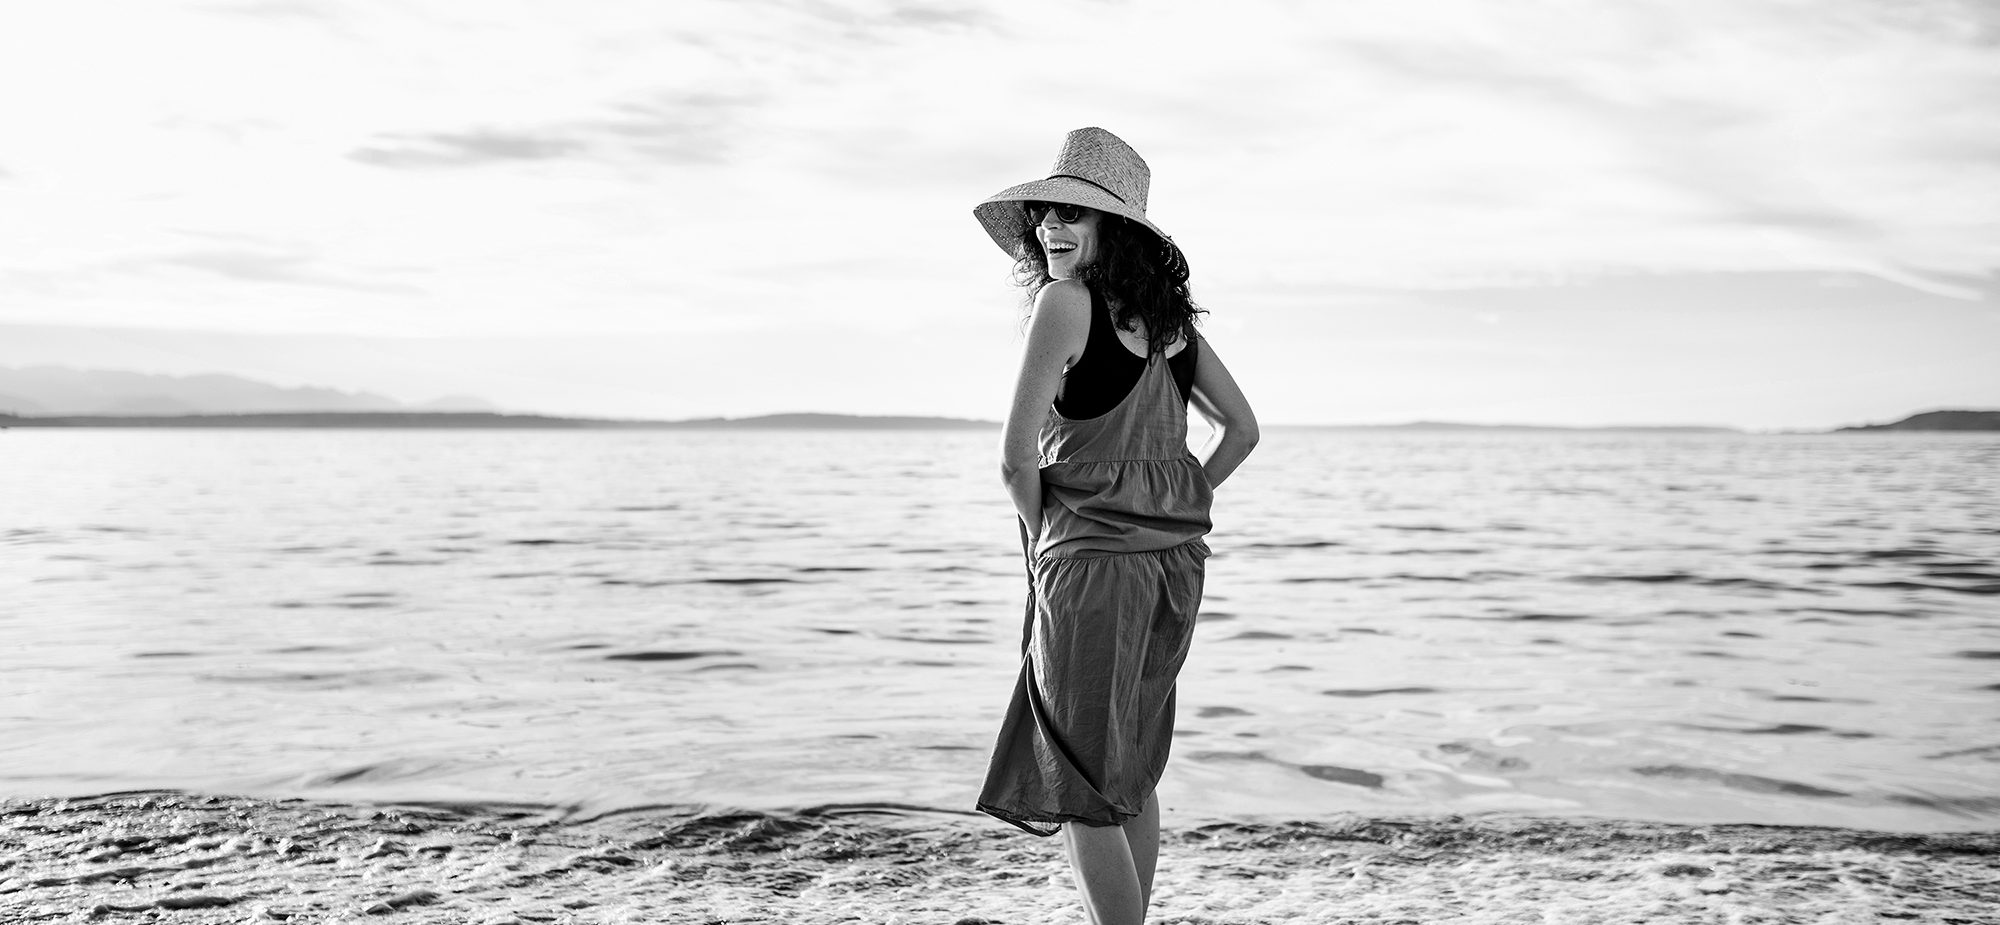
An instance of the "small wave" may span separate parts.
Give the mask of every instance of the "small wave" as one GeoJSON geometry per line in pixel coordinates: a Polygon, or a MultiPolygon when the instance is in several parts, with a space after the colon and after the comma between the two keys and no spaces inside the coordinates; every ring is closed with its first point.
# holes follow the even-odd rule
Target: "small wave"
{"type": "Polygon", "coordinates": [[[1711,782],[1733,789],[1751,792],[1822,798],[1845,798],[1852,794],[1797,782],[1749,774],[1678,765],[1633,767],[1633,772],[1643,776],[1711,782]]]}
{"type": "Polygon", "coordinates": [[[1983,755],[2000,757],[2000,744],[1992,744],[1937,753],[1923,756],[1925,759],[1934,760],[1977,755],[1983,755]]]}
{"type": "Polygon", "coordinates": [[[944,644],[948,645],[959,644],[983,644],[991,642],[991,638],[983,634],[975,635],[968,635],[951,638],[913,635],[883,635],[878,638],[890,640],[930,644],[944,644]]]}
{"type": "Polygon", "coordinates": [[[2000,796],[1947,797],[1943,796],[1911,794],[1892,794],[1887,798],[1894,802],[1928,809],[1962,817],[1974,818],[2000,815],[2000,796]]]}
{"type": "Polygon", "coordinates": [[[1299,770],[1307,775],[1316,779],[1362,787],[1369,789],[1382,789],[1387,780],[1384,776],[1372,772],[1336,766],[1316,765],[1298,765],[1299,770]]]}
{"type": "Polygon", "coordinates": [[[644,662],[677,661],[708,657],[739,656],[743,653],[731,650],[652,650],[646,651],[619,653],[604,656],[603,660],[644,662]]]}
{"type": "Polygon", "coordinates": [[[820,822],[794,816],[780,816],[749,812],[703,815],[668,826],[660,834],[633,844],[630,848],[643,851],[667,848],[708,850],[750,854],[782,851],[801,837],[824,828],[820,822]]]}
{"type": "Polygon", "coordinates": [[[1643,574],[1590,574],[1569,576],[1564,580],[1586,584],[1619,583],[1623,582],[1655,584],[1660,583],[1685,583],[1698,586],[1807,593],[1828,593],[1812,589],[1759,579],[1736,577],[1708,577],[1682,572],[1643,574]]]}
{"type": "Polygon", "coordinates": [[[1249,716],[1255,714],[1251,711],[1231,706],[1221,705],[1200,708],[1197,713],[1198,718],[1213,718],[1237,716],[1249,716]]]}
{"type": "Polygon", "coordinates": [[[379,609],[394,606],[394,601],[370,599],[366,600],[341,600],[316,602],[291,600],[274,602],[272,606],[283,609],[297,609],[328,608],[356,610],[361,609],[379,609]]]}
{"type": "Polygon", "coordinates": [[[1867,705],[1874,701],[1851,698],[1836,698],[1797,694],[1783,694],[1763,692],[1752,690],[1751,693],[1761,693],[1768,699],[1774,702],[1791,703],[1835,703],[1853,705],[1867,705]]]}
{"type": "Polygon", "coordinates": [[[1442,693],[1440,689],[1429,687],[1399,687],[1397,688],[1365,689],[1331,689],[1319,691],[1320,695],[1348,698],[1360,698],[1391,695],[1422,694],[1431,694],[1442,693]]]}
{"type": "Polygon", "coordinates": [[[1842,731],[1819,725],[1787,723],[1761,727],[1745,728],[1683,723],[1675,723],[1682,728],[1752,735],[1794,735],[1822,733],[1841,738],[1876,738],[1874,733],[1855,731],[1842,731]]]}
{"type": "Polygon", "coordinates": [[[1990,581],[2000,581],[2000,573],[1971,570],[1933,570],[1920,572],[1922,577],[1990,581]]]}
{"type": "Polygon", "coordinates": [[[419,779],[434,776],[443,766],[437,763],[399,759],[357,766],[341,770],[309,775],[300,782],[305,788],[320,788],[359,783],[373,783],[419,779]]]}
{"type": "Polygon", "coordinates": [[[1936,612],[1920,608],[1890,609],[1825,607],[1798,607],[1776,608],[1773,612],[1786,614],[1793,613],[1828,613],[1846,616],[1877,617],[1886,617],[1900,619],[1916,619],[1934,616],[1936,612]]]}
{"type": "Polygon", "coordinates": [[[240,673],[236,674],[214,673],[198,675],[199,680],[233,684],[267,685],[282,687],[297,687],[314,690],[332,690],[411,685],[437,680],[444,676],[436,673],[409,669],[388,668],[350,671],[240,673]]]}
{"type": "Polygon", "coordinates": [[[1387,779],[1382,775],[1362,770],[1338,766],[1298,764],[1274,758],[1261,751],[1243,752],[1217,751],[1191,753],[1189,760],[1204,763],[1250,762],[1271,764],[1296,770],[1314,779],[1372,789],[1383,789],[1387,779]]]}
{"type": "Polygon", "coordinates": [[[1278,632],[1252,630],[1239,633],[1222,641],[1257,640],[1288,640],[1296,638],[1290,634],[1278,632]]]}
{"type": "Polygon", "coordinates": [[[1960,586],[1903,580],[1860,582],[1847,583],[1851,587],[1878,588],[1900,590],[1931,590],[1980,595],[1993,595],[2000,594],[2000,583],[1976,586],[1960,586]]]}
{"type": "Polygon", "coordinates": [[[1866,559],[1890,559],[1894,560],[1903,559],[1936,557],[1946,555],[1943,551],[1932,549],[1906,548],[1897,548],[1884,550],[1860,550],[1855,553],[1860,557],[1866,559]]]}
{"type": "Polygon", "coordinates": [[[1458,741],[1442,743],[1436,747],[1443,755],[1464,756],[1467,763],[1471,764],[1474,770],[1489,771],[1522,771],[1530,768],[1529,762],[1518,757],[1498,755],[1465,742],[1458,741]]]}

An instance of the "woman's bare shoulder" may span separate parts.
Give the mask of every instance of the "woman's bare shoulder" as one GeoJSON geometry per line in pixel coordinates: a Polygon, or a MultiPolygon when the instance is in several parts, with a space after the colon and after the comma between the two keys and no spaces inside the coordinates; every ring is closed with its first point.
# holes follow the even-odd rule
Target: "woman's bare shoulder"
{"type": "Polygon", "coordinates": [[[1070,311],[1080,308],[1087,312],[1091,302],[1091,293],[1084,283],[1074,279],[1057,279],[1049,282],[1038,291],[1034,301],[1035,311],[1039,312],[1046,307],[1053,307],[1060,311],[1070,311]]]}

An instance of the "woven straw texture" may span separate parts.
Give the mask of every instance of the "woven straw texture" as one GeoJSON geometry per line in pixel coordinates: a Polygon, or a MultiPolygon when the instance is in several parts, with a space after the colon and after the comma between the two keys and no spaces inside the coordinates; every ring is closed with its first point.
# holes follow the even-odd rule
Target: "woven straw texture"
{"type": "Polygon", "coordinates": [[[990,197],[974,207],[974,215],[999,247],[1016,259],[1026,221],[1020,202],[1045,201],[1080,205],[1132,219],[1164,238],[1168,236],[1146,217],[1151,169],[1135,150],[1111,132],[1093,126],[1069,132],[1047,178],[1016,185],[990,197]]]}

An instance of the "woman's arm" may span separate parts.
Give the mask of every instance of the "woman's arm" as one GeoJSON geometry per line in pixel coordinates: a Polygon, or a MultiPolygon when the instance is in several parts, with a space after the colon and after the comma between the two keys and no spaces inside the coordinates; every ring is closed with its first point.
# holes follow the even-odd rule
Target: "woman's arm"
{"type": "Polygon", "coordinates": [[[1212,486],[1220,486],[1249,454],[1260,438],[1259,426],[1250,404],[1213,348],[1212,343],[1205,338],[1201,342],[1201,352],[1197,357],[1191,404],[1213,426],[1213,432],[1197,455],[1212,486]]]}
{"type": "Polygon", "coordinates": [[[1072,280],[1057,280],[1046,285],[1037,296],[1030,321],[1014,395],[1002,433],[1002,475],[1008,491],[1032,541],[1038,541],[1042,530],[1042,494],[1039,463],[1039,433],[1059,390],[1064,370],[1079,358],[1088,338],[1091,306],[1089,292],[1082,283],[1072,280]]]}

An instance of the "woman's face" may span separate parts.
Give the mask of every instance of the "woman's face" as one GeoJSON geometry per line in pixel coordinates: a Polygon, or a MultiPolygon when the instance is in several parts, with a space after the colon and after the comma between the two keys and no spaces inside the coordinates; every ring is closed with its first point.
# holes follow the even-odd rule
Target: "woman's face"
{"type": "Polygon", "coordinates": [[[1103,213],[1086,207],[1059,204],[1043,209],[1049,204],[1031,204],[1028,211],[1031,218],[1040,210],[1036,234],[1046,256],[1050,278],[1056,279],[1073,278],[1079,269],[1094,262],[1099,253],[1103,213]],[[1063,218],[1075,218],[1066,223],[1063,218]]]}

